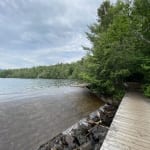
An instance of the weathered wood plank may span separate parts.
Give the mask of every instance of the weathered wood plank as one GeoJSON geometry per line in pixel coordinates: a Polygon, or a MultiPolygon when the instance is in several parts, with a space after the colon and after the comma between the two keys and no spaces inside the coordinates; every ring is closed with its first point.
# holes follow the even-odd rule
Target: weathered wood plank
{"type": "Polygon", "coordinates": [[[136,93],[127,93],[123,99],[115,116],[112,123],[107,135],[101,148],[101,150],[150,150],[150,99],[148,99],[136,93]]]}
{"type": "Polygon", "coordinates": [[[112,131],[109,133],[110,135],[109,139],[113,137],[116,139],[120,139],[118,140],[120,141],[124,140],[122,141],[125,142],[129,144],[135,144],[135,145],[149,148],[150,147],[150,143],[149,140],[146,139],[146,141],[144,137],[144,140],[142,137],[140,138],[135,137],[134,135],[129,135],[131,134],[127,132],[125,133],[121,132],[123,131],[118,131],[116,135],[116,132],[112,131]]]}
{"type": "Polygon", "coordinates": [[[147,136],[150,140],[150,133],[149,129],[143,128],[142,127],[140,128],[135,127],[129,124],[122,124],[115,122],[110,130],[113,129],[114,130],[118,130],[116,131],[120,130],[124,130],[121,132],[124,132],[132,134],[135,136],[139,137],[140,136],[144,136],[146,138],[147,136]]]}
{"type": "Polygon", "coordinates": [[[142,125],[146,125],[144,126],[149,125],[150,125],[150,120],[148,120],[148,118],[150,116],[145,115],[146,118],[147,116],[147,120],[146,121],[143,117],[143,114],[142,116],[137,114],[136,115],[130,114],[125,114],[127,115],[123,114],[124,115],[120,114],[117,114],[116,117],[116,119],[114,120],[123,122],[128,123],[137,124],[138,123],[139,124],[140,122],[140,127],[142,125]]]}

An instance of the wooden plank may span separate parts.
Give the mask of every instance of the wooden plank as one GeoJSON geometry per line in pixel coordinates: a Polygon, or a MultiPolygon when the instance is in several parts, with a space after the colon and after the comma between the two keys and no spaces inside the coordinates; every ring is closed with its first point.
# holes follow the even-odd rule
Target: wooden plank
{"type": "Polygon", "coordinates": [[[138,124],[140,123],[140,127],[142,125],[146,125],[144,126],[149,125],[150,128],[150,120],[148,120],[149,115],[141,116],[137,114],[138,115],[128,114],[117,114],[116,117],[115,121],[116,119],[116,121],[120,121],[128,123],[129,122],[130,124],[130,122],[134,124],[137,123],[135,124],[139,123],[138,124]],[[147,117],[147,120],[146,120],[142,117],[147,117]]]}
{"type": "Polygon", "coordinates": [[[146,98],[141,95],[137,93],[127,93],[123,99],[114,118],[109,131],[108,132],[103,144],[100,150],[150,150],[150,99],[146,98]]]}
{"type": "Polygon", "coordinates": [[[117,134],[112,130],[108,133],[110,134],[109,139],[113,137],[115,138],[113,139],[119,139],[119,141],[122,141],[129,144],[134,144],[138,146],[145,147],[149,148],[150,147],[150,143],[148,139],[145,140],[145,138],[143,139],[142,137],[140,138],[135,137],[134,135],[129,135],[131,134],[127,132],[125,133],[121,132],[123,131],[118,131],[117,134]]]}
{"type": "Polygon", "coordinates": [[[112,126],[113,127],[109,129],[111,130],[112,129],[117,131],[120,130],[124,130],[122,132],[130,133],[131,134],[135,134],[133,135],[139,137],[142,136],[146,138],[147,136],[150,140],[150,133],[149,129],[144,128],[142,127],[138,128],[129,124],[121,124],[115,121],[114,121],[112,126]]]}
{"type": "Polygon", "coordinates": [[[145,147],[136,145],[123,140],[119,140],[119,139],[112,136],[112,138],[111,139],[107,139],[105,142],[102,146],[101,149],[102,150],[112,150],[111,147],[113,147],[113,150],[118,150],[118,149],[121,150],[150,150],[146,148],[145,147]],[[108,146],[105,145],[110,145],[109,149],[108,146]],[[105,148],[103,149],[103,145],[104,145],[105,148]]]}

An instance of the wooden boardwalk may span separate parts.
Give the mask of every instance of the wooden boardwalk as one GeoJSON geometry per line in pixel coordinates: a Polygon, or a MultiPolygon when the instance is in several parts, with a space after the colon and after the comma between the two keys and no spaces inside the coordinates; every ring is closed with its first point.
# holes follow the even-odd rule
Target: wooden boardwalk
{"type": "Polygon", "coordinates": [[[130,92],[125,95],[114,118],[109,131],[108,132],[103,144],[100,150],[150,150],[150,99],[145,98],[139,94],[137,93],[130,92]]]}

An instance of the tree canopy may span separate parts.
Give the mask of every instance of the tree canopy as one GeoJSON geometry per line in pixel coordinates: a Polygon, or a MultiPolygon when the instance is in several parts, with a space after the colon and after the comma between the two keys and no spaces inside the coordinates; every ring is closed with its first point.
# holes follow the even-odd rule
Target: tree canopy
{"type": "Polygon", "coordinates": [[[132,81],[134,81],[140,73],[145,76],[139,80],[144,84],[145,94],[150,96],[150,8],[150,1],[146,0],[123,1],[118,0],[116,4],[112,5],[109,1],[104,1],[98,10],[98,21],[90,27],[90,32],[86,33],[88,38],[92,44],[92,48],[86,48],[89,52],[86,62],[86,72],[83,73],[83,78],[87,81],[91,83],[92,89],[96,91],[119,100],[124,93],[124,88],[123,83],[130,77],[132,77],[132,81]]]}

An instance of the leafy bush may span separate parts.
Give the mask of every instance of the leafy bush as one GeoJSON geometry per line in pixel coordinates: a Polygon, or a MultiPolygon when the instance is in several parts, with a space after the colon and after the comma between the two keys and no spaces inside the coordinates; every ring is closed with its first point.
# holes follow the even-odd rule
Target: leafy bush
{"type": "Polygon", "coordinates": [[[143,89],[144,89],[144,92],[145,96],[150,97],[150,85],[145,85],[143,89]]]}

